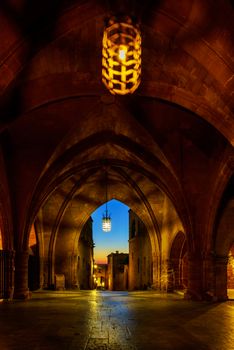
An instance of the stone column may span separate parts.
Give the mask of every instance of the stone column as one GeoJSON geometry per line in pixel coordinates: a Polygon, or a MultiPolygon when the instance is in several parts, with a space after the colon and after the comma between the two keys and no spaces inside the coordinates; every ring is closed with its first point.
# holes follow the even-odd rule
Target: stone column
{"type": "Polygon", "coordinates": [[[204,299],[209,300],[214,300],[214,291],[215,287],[214,272],[214,257],[212,252],[204,252],[203,255],[203,285],[204,295],[204,299]]]}
{"type": "Polygon", "coordinates": [[[71,264],[71,270],[72,274],[71,287],[73,289],[78,289],[78,276],[77,271],[78,265],[77,267],[78,263],[78,258],[77,254],[73,254],[75,255],[72,255],[71,264]]]}
{"type": "Polygon", "coordinates": [[[168,293],[173,292],[175,287],[175,271],[174,271],[172,262],[169,258],[167,261],[167,277],[168,275],[167,291],[168,293]]]}
{"type": "Polygon", "coordinates": [[[43,279],[42,277],[43,283],[42,288],[45,289],[49,289],[50,284],[49,281],[49,265],[47,256],[46,259],[44,256],[43,261],[43,279]]]}
{"type": "Polygon", "coordinates": [[[5,299],[11,299],[13,298],[14,288],[14,274],[15,264],[14,266],[15,260],[15,252],[12,250],[1,250],[0,253],[0,269],[1,291],[1,297],[5,299]]]}
{"type": "Polygon", "coordinates": [[[39,288],[42,289],[44,288],[45,281],[44,268],[44,258],[40,256],[39,257],[39,265],[40,273],[39,288]]]}
{"type": "Polygon", "coordinates": [[[155,252],[152,257],[151,269],[152,281],[152,288],[156,290],[159,289],[160,289],[161,285],[159,269],[159,257],[158,257],[155,252]]]}
{"type": "Polygon", "coordinates": [[[188,286],[187,290],[185,294],[185,299],[194,300],[201,300],[203,299],[202,286],[202,280],[203,276],[202,271],[202,258],[200,254],[197,255],[193,254],[189,254],[188,257],[188,286]]]}
{"type": "Polygon", "coordinates": [[[15,283],[14,298],[17,299],[28,299],[30,295],[28,287],[28,260],[29,256],[28,251],[18,251],[16,252],[15,261],[15,283]]]}
{"type": "Polygon", "coordinates": [[[215,260],[214,267],[215,280],[215,284],[214,299],[218,301],[224,301],[228,299],[227,292],[227,271],[228,257],[226,256],[216,256],[214,260],[215,260]]]}
{"type": "Polygon", "coordinates": [[[170,259],[164,259],[166,260],[162,261],[162,265],[161,282],[161,290],[162,290],[168,293],[173,292],[174,288],[174,272],[172,267],[172,263],[170,259]]]}

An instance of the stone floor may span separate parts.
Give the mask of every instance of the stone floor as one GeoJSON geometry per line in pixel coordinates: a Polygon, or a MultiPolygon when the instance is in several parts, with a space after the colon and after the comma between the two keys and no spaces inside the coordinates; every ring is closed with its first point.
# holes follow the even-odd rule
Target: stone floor
{"type": "Polygon", "coordinates": [[[82,349],[89,350],[93,349],[126,350],[136,349],[179,350],[234,350],[234,299],[221,303],[196,302],[186,301],[179,295],[173,294],[169,295],[156,293],[152,291],[136,292],[81,291],[77,292],[49,292],[41,291],[33,293],[31,301],[23,301],[4,302],[0,304],[0,350],[51,350],[58,349],[67,350],[82,349]]]}

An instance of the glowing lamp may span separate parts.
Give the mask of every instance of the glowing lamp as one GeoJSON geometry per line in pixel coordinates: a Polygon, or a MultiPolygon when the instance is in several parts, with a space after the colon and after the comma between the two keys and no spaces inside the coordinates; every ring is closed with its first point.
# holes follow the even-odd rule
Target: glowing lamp
{"type": "Polygon", "coordinates": [[[106,212],[103,216],[102,221],[102,230],[105,232],[110,232],[111,230],[111,219],[110,214],[109,216],[107,210],[106,212]]]}
{"type": "Polygon", "coordinates": [[[104,31],[103,38],[102,61],[102,80],[104,84],[111,93],[123,95],[132,93],[136,90],[140,83],[141,71],[141,37],[139,27],[133,23],[130,17],[119,19],[112,17],[109,21],[104,31]]]}
{"type": "Polygon", "coordinates": [[[108,199],[108,175],[106,170],[105,172],[105,189],[106,209],[104,215],[103,213],[102,222],[102,230],[105,232],[110,232],[111,230],[111,217],[109,213],[108,215],[108,209],[107,205],[108,199]]]}

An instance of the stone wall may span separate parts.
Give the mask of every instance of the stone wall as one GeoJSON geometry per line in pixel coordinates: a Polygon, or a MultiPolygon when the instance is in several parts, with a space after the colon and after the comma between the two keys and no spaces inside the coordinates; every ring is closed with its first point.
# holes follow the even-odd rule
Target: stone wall
{"type": "Polygon", "coordinates": [[[133,290],[144,289],[151,286],[152,282],[152,254],[150,240],[146,228],[144,224],[140,219],[134,212],[130,210],[129,213],[129,290],[133,290]]]}

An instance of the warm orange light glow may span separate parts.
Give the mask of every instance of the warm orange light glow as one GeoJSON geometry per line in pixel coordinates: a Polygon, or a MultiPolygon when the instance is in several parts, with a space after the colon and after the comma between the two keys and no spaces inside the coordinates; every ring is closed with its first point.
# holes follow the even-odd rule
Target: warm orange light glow
{"type": "MultiPolygon", "coordinates": [[[[101,257],[97,257],[97,263],[100,264],[106,264],[107,262],[107,261],[106,257],[99,256],[101,257]]],[[[107,256],[109,251],[104,253],[105,255],[106,256],[107,256]]]]}
{"type": "Polygon", "coordinates": [[[34,225],[32,225],[29,238],[29,247],[31,247],[35,245],[37,243],[35,230],[34,225]]]}
{"type": "Polygon", "coordinates": [[[141,38],[139,29],[137,25],[134,25],[130,17],[126,17],[118,21],[115,17],[110,19],[108,25],[105,29],[103,37],[102,78],[103,83],[112,94],[118,94],[123,95],[132,93],[136,90],[140,83],[141,69],[141,38]]]}

